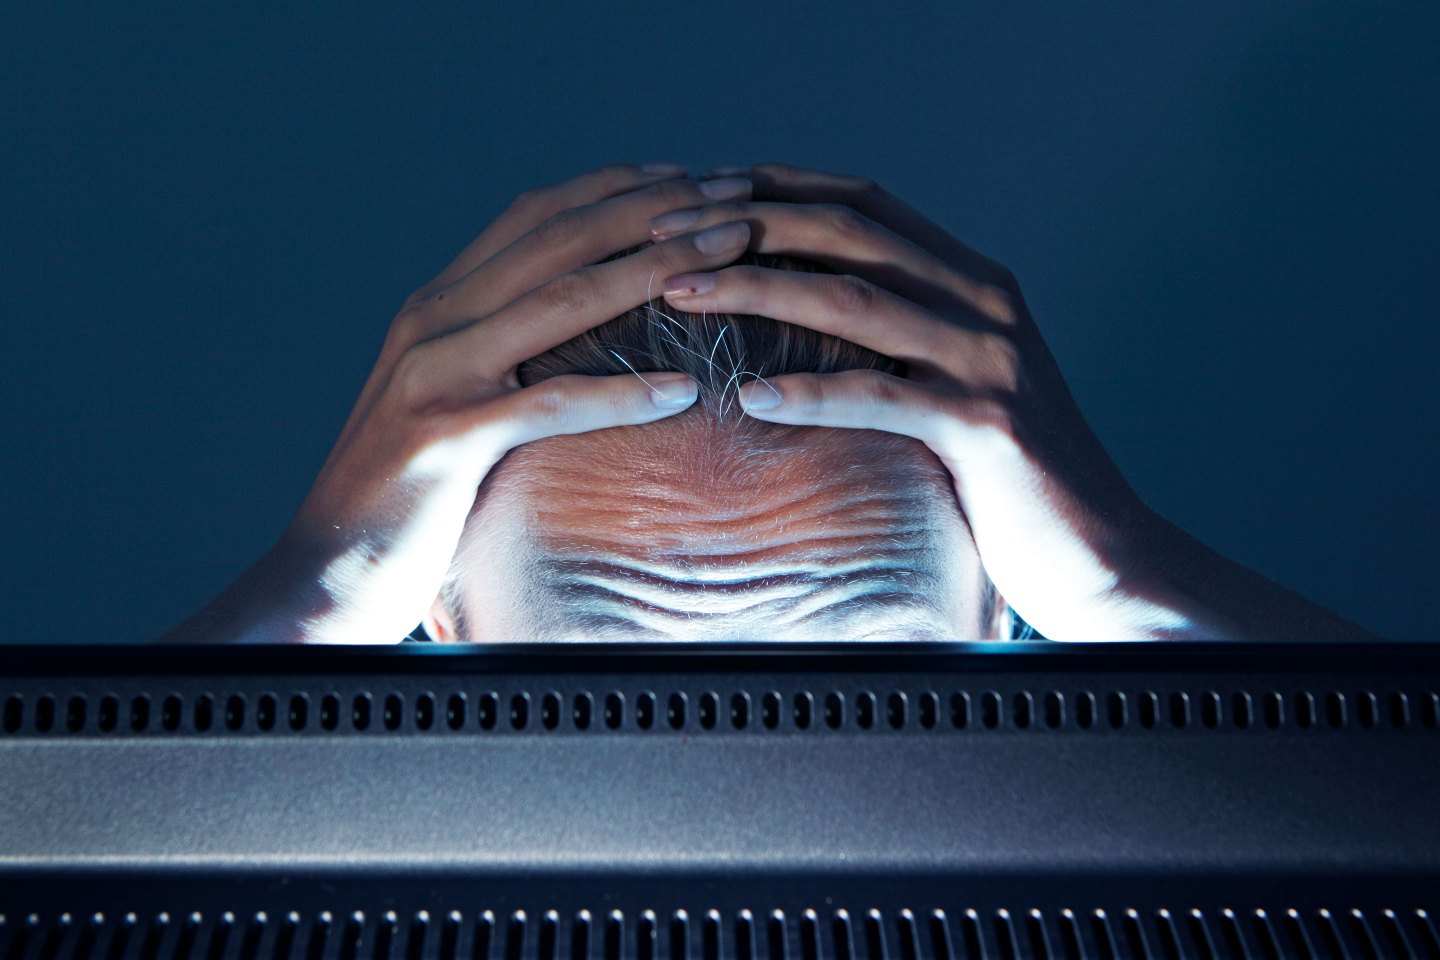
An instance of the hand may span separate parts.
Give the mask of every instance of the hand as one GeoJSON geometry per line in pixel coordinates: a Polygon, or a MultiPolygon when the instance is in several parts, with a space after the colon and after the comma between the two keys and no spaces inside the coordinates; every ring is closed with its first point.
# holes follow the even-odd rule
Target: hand
{"type": "Polygon", "coordinates": [[[750,183],[737,179],[701,186],[675,168],[653,174],[632,166],[610,166],[549,188],[523,194],[438,276],[407,299],[390,327],[378,360],[334,448],[278,545],[218,603],[222,611],[198,618],[207,628],[184,625],[170,640],[274,640],[349,643],[396,643],[424,617],[439,590],[483,477],[509,449],[539,438],[651,421],[677,413],[695,401],[696,384],[683,374],[603,377],[561,376],[521,389],[516,374],[517,365],[648,300],[656,277],[731,263],[747,247],[748,227],[742,223],[672,239],[610,263],[597,262],[649,239],[646,220],[669,210],[708,203],[716,196],[749,197],[750,183]]]}
{"type": "Polygon", "coordinates": [[[1230,632],[1230,624],[1208,621],[1146,577],[1159,523],[1129,486],[1085,422],[1009,271],[967,247],[871,181],[765,163],[741,172],[755,183],[754,202],[732,201],[658,219],[651,233],[656,239],[739,219],[751,224],[752,250],[812,258],[843,271],[840,276],[742,267],[667,278],[663,287],[666,299],[685,310],[757,314],[825,331],[903,361],[908,367],[905,378],[874,371],[787,375],[747,385],[739,392],[747,414],[774,422],[883,430],[919,438],[945,463],[986,570],[1006,601],[1050,639],[1111,639],[1178,636],[1201,629],[1213,635],[1230,632]]]}

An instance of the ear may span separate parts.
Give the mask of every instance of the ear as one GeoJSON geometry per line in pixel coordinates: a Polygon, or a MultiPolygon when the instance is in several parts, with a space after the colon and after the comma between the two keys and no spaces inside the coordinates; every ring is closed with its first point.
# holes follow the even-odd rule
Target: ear
{"type": "Polygon", "coordinates": [[[433,641],[443,643],[455,643],[462,642],[458,636],[455,624],[441,596],[438,594],[422,622],[424,628],[433,641]]]}

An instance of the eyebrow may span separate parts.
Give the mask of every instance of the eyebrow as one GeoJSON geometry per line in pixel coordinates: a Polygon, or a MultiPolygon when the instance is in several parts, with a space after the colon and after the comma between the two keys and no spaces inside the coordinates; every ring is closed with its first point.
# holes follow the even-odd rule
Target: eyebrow
{"type": "Polygon", "coordinates": [[[824,622],[844,618],[860,619],[868,616],[872,619],[886,619],[886,628],[893,626],[906,626],[934,630],[941,620],[941,613],[921,597],[912,593],[890,592],[886,593],[867,593],[825,606],[801,618],[795,623],[806,624],[816,621],[824,622]]]}
{"type": "Polygon", "coordinates": [[[794,615],[797,620],[805,620],[830,608],[860,602],[867,608],[888,600],[915,602],[936,586],[937,572],[896,554],[928,552],[924,544],[913,548],[892,546],[878,555],[855,555],[835,564],[789,563],[770,572],[750,564],[735,571],[733,576],[716,576],[713,567],[708,573],[703,567],[686,576],[668,576],[635,564],[591,557],[547,557],[543,563],[542,586],[574,598],[588,595],[645,608],[701,614],[704,610],[678,611],[673,604],[687,600],[732,597],[750,605],[791,601],[798,606],[808,599],[816,601],[815,609],[794,615]],[[772,593],[774,598],[759,599],[761,593],[772,593]],[[843,591],[851,594],[841,599],[834,598],[843,591]]]}
{"type": "MultiPolygon", "coordinates": [[[[952,642],[963,639],[939,627],[934,620],[912,611],[902,611],[898,617],[880,622],[878,616],[859,630],[842,631],[838,623],[833,633],[815,637],[817,641],[859,642],[873,640],[880,641],[900,639],[937,642],[952,642]]],[[[619,641],[634,640],[639,635],[650,636],[656,632],[644,628],[633,619],[609,613],[577,613],[574,620],[557,626],[558,635],[547,638],[553,641],[598,639],[619,641]]],[[[725,640],[770,639],[759,634],[767,631],[757,631],[754,637],[742,630],[725,640]]],[[[817,634],[825,633],[822,625],[817,634]]],[[[699,639],[695,642],[713,642],[699,639]]]]}
{"type": "Polygon", "coordinates": [[[601,634],[616,639],[680,631],[691,620],[711,622],[738,620],[737,632],[747,632],[746,620],[768,633],[835,631],[834,639],[858,639],[881,634],[916,639],[955,640],[942,612],[925,595],[926,588],[933,585],[934,573],[905,564],[869,562],[856,567],[707,581],[676,581],[624,564],[593,558],[548,558],[546,565],[558,575],[544,583],[541,591],[551,596],[545,618],[555,632],[601,634]],[[735,609],[714,611],[685,609],[685,605],[707,597],[717,598],[721,607],[728,596],[738,605],[735,609]],[[642,585],[657,594],[653,601],[627,588],[642,585]],[[777,595],[756,601],[756,593],[773,587],[777,595]]]}

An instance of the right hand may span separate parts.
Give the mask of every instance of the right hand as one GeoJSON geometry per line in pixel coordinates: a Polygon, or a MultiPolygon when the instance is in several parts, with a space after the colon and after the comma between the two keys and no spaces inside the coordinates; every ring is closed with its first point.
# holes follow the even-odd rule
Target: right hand
{"type": "MultiPolygon", "coordinates": [[[[378,361],[321,471],[270,559],[287,572],[278,580],[294,587],[286,601],[299,628],[295,640],[338,643],[397,643],[422,620],[441,587],[483,477],[509,449],[543,437],[653,421],[678,412],[695,401],[694,382],[680,374],[671,375],[683,394],[677,405],[659,405],[654,391],[636,376],[561,376],[521,389],[515,371],[521,363],[647,301],[657,278],[730,264],[746,249],[750,232],[743,222],[676,237],[619,260],[598,264],[607,256],[650,239],[647,222],[660,213],[710,204],[716,200],[677,170],[657,174],[618,164],[521,196],[437,277],[408,298],[389,328],[378,361]],[[708,253],[696,244],[705,237],[722,242],[708,253]]],[[[730,198],[749,199],[750,183],[730,180],[730,198]]],[[[645,380],[660,387],[667,377],[646,372],[645,380]]]]}

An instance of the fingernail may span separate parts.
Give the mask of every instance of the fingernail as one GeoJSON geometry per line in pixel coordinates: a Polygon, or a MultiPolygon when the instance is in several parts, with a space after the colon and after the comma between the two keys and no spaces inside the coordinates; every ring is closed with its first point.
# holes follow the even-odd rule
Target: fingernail
{"type": "Polygon", "coordinates": [[[694,402],[698,395],[698,382],[684,374],[670,374],[668,375],[653,375],[647,378],[652,387],[651,394],[652,401],[656,406],[670,408],[688,406],[694,402]]]}
{"type": "Polygon", "coordinates": [[[738,175],[749,169],[748,167],[734,165],[713,168],[700,176],[706,179],[720,177],[730,177],[738,175]]]}
{"type": "Polygon", "coordinates": [[[717,278],[715,273],[692,273],[678,275],[667,280],[664,286],[664,295],[668,297],[675,297],[679,298],[702,295],[714,288],[717,278]]]}
{"type": "Polygon", "coordinates": [[[738,394],[742,407],[746,410],[768,410],[779,406],[783,399],[774,388],[757,382],[745,385],[739,389],[738,394]]]}
{"type": "Polygon", "coordinates": [[[667,213],[654,218],[649,221],[649,228],[652,234],[662,235],[680,232],[692,225],[699,219],[700,210],[680,210],[667,213]]]}
{"type": "Polygon", "coordinates": [[[712,255],[746,245],[749,239],[749,225],[741,220],[711,227],[695,234],[694,245],[699,252],[712,255]]]}
{"type": "Polygon", "coordinates": [[[708,180],[699,184],[699,191],[711,200],[726,200],[748,195],[753,188],[753,184],[748,179],[733,177],[729,177],[721,179],[708,180]]]}
{"type": "Polygon", "coordinates": [[[685,175],[688,171],[688,167],[680,164],[666,163],[648,163],[640,166],[641,172],[653,175],[676,176],[685,175]]]}

